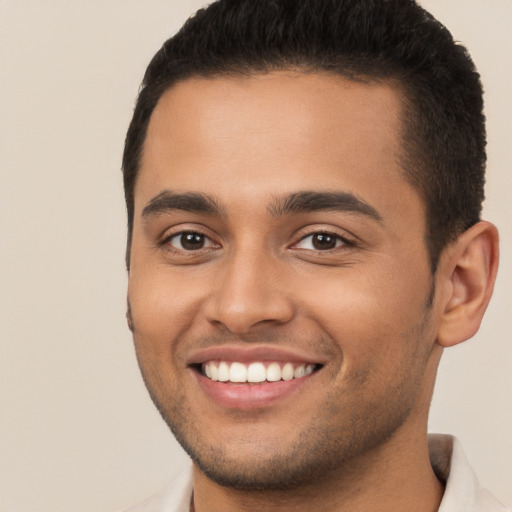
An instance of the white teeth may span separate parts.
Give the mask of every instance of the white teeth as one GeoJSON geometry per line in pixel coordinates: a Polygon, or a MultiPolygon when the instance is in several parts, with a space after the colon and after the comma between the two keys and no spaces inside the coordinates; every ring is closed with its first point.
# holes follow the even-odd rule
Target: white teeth
{"type": "Polygon", "coordinates": [[[281,370],[280,365],[276,362],[274,362],[269,364],[266,371],[267,375],[267,381],[271,382],[275,382],[281,380],[281,370]]]}
{"type": "Polygon", "coordinates": [[[290,363],[286,363],[283,367],[281,371],[282,379],[286,381],[291,380],[293,379],[294,375],[294,369],[292,364],[290,363]]]}
{"type": "Polygon", "coordinates": [[[259,362],[249,364],[247,371],[247,381],[252,383],[263,382],[266,380],[266,370],[264,365],[259,362]]]}
{"type": "MultiPolygon", "coordinates": [[[[206,367],[204,368],[208,367],[210,370],[211,375],[211,379],[214,381],[218,381],[218,366],[212,363],[211,364],[203,365],[206,367]]],[[[206,373],[206,369],[205,370],[205,375],[206,373]]]]}
{"type": "Polygon", "coordinates": [[[220,362],[218,369],[218,380],[222,382],[227,382],[229,379],[229,367],[227,363],[225,362],[220,362]]]}
{"type": "Polygon", "coordinates": [[[296,367],[294,371],[294,378],[300,378],[304,376],[305,376],[305,366],[303,365],[299,365],[301,366],[296,367]]]}
{"type": "Polygon", "coordinates": [[[240,383],[247,382],[247,369],[245,365],[241,363],[235,362],[231,364],[229,371],[229,381],[234,382],[240,383]]]}
{"type": "Polygon", "coordinates": [[[276,382],[282,380],[286,381],[303,377],[312,374],[316,366],[312,364],[307,365],[303,364],[294,367],[293,363],[285,363],[281,368],[281,364],[277,362],[271,362],[266,366],[261,362],[256,362],[252,363],[247,366],[243,363],[222,361],[219,363],[211,361],[202,365],[203,371],[206,376],[213,381],[240,383],[248,382],[252,383],[271,382],[276,382]]]}

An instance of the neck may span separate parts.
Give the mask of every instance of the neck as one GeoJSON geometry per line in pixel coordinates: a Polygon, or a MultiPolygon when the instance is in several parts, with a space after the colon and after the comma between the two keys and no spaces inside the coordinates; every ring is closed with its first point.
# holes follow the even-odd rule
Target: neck
{"type": "Polygon", "coordinates": [[[325,512],[367,512],[371,511],[388,512],[396,512],[414,510],[418,512],[437,512],[443,493],[443,487],[437,479],[430,464],[426,428],[421,435],[416,434],[417,430],[404,426],[395,436],[386,443],[355,461],[350,461],[316,481],[294,489],[279,491],[241,491],[222,487],[208,479],[200,470],[194,467],[194,502],[192,510],[196,512],[250,512],[264,510],[271,512],[308,512],[313,509],[325,512]]]}

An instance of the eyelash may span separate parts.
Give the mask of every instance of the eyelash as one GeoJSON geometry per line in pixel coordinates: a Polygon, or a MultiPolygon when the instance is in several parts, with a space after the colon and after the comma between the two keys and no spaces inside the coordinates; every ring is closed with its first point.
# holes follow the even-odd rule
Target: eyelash
{"type": "MultiPolygon", "coordinates": [[[[296,250],[314,251],[320,253],[324,252],[328,253],[348,247],[354,247],[356,243],[339,234],[326,230],[318,230],[310,233],[303,236],[296,242],[291,245],[290,248],[296,250]],[[298,246],[310,238],[312,239],[312,245],[314,244],[313,237],[326,237],[329,244],[330,239],[334,239],[335,246],[323,249],[312,247],[312,249],[298,246]]],[[[215,243],[209,236],[197,230],[184,230],[172,234],[166,237],[162,240],[161,245],[166,247],[167,250],[191,254],[196,253],[202,250],[212,250],[221,246],[215,243]],[[183,245],[183,236],[196,237],[200,237],[204,243],[208,244],[207,248],[204,246],[194,249],[186,249],[183,245]],[[181,247],[176,247],[172,245],[173,238],[180,240],[181,247]]],[[[194,243],[194,240],[190,239],[191,243],[194,243]]]]}
{"type": "MultiPolygon", "coordinates": [[[[333,251],[341,250],[348,247],[354,247],[355,243],[347,238],[337,233],[331,231],[325,230],[316,230],[318,231],[311,232],[300,238],[300,240],[292,245],[291,248],[297,250],[304,250],[329,253],[333,251]],[[306,249],[302,247],[297,246],[309,238],[313,239],[313,237],[320,237],[320,236],[334,239],[336,245],[334,247],[326,249],[317,249],[319,248],[306,249]]],[[[312,244],[314,243],[312,239],[312,244]]]]}
{"type": "MultiPolygon", "coordinates": [[[[192,253],[197,252],[204,249],[211,249],[220,246],[217,244],[215,244],[209,236],[197,230],[184,230],[172,234],[166,237],[162,240],[161,245],[166,247],[169,250],[178,251],[186,253],[192,253]],[[194,237],[201,237],[205,243],[209,243],[208,247],[201,247],[195,250],[188,250],[183,247],[174,247],[171,243],[173,239],[179,239],[185,236],[194,237]]],[[[183,241],[182,239],[181,245],[183,241]]]]}

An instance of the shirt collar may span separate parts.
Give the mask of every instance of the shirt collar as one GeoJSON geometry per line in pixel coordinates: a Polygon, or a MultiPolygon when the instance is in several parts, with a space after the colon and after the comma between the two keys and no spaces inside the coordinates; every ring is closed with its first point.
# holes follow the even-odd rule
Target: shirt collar
{"type": "Polygon", "coordinates": [[[507,512],[506,508],[501,505],[490,493],[481,487],[465,455],[459,442],[452,435],[430,434],[429,439],[429,451],[431,464],[438,478],[445,483],[445,492],[438,512],[507,512]]]}

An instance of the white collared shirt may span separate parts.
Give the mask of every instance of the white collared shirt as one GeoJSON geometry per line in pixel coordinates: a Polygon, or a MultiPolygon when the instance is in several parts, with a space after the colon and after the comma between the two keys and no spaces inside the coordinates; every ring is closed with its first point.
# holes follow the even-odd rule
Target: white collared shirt
{"type": "MultiPolygon", "coordinates": [[[[429,451],[432,466],[438,477],[446,483],[444,495],[438,512],[512,512],[512,508],[503,506],[486,490],[480,486],[476,477],[466,458],[459,442],[453,436],[437,434],[430,434],[429,439],[429,451]]],[[[192,469],[188,468],[167,488],[140,504],[125,511],[126,512],[189,512],[192,493],[192,469]]]]}

